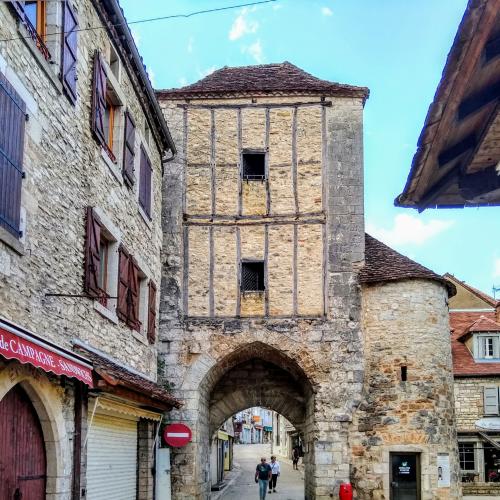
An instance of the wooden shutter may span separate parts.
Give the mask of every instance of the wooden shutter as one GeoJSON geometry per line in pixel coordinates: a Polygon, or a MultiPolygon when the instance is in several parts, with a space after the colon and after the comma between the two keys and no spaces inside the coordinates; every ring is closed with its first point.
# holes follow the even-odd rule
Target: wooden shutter
{"type": "Polygon", "coordinates": [[[129,309],[128,305],[129,301],[129,282],[130,256],[123,246],[119,246],[119,268],[118,285],[117,314],[120,319],[127,321],[128,319],[129,309]]]}
{"type": "Polygon", "coordinates": [[[77,54],[77,34],[78,22],[74,11],[69,2],[65,1],[63,4],[63,21],[64,31],[62,49],[62,54],[61,77],[64,90],[71,102],[75,103],[77,98],[76,82],[77,82],[76,66],[77,54]]]}
{"type": "Polygon", "coordinates": [[[141,147],[140,177],[139,194],[139,201],[140,205],[148,217],[151,218],[151,179],[152,173],[151,164],[149,159],[143,147],[141,147]]]}
{"type": "Polygon", "coordinates": [[[22,186],[24,142],[26,115],[25,103],[6,79],[4,75],[0,72],[0,226],[7,230],[17,238],[21,236],[20,225],[21,191],[22,186]]]}
{"type": "Polygon", "coordinates": [[[129,185],[133,185],[135,180],[134,171],[135,147],[135,124],[128,110],[125,114],[124,148],[123,163],[123,175],[125,180],[129,185]]]}
{"type": "Polygon", "coordinates": [[[106,145],[105,126],[106,94],[106,85],[107,79],[106,75],[99,51],[95,51],[94,62],[93,87],[92,129],[94,134],[102,145],[106,145]]]}
{"type": "Polygon", "coordinates": [[[156,332],[156,286],[151,279],[149,283],[148,306],[148,325],[147,334],[148,340],[150,344],[155,344],[156,332]]]}
{"type": "Polygon", "coordinates": [[[139,269],[134,259],[130,257],[129,264],[129,303],[128,324],[137,331],[140,331],[141,323],[139,319],[140,288],[139,269]]]}
{"type": "Polygon", "coordinates": [[[85,264],[84,289],[86,293],[92,297],[96,298],[101,295],[101,291],[99,285],[100,259],[100,240],[101,224],[92,207],[87,207],[86,224],[85,264]]]}
{"type": "Polygon", "coordinates": [[[485,386],[484,389],[484,411],[485,415],[499,415],[499,388],[495,386],[485,386]]]}
{"type": "Polygon", "coordinates": [[[23,0],[12,0],[11,5],[18,16],[23,23],[25,19],[24,9],[25,1],[23,0]]]}

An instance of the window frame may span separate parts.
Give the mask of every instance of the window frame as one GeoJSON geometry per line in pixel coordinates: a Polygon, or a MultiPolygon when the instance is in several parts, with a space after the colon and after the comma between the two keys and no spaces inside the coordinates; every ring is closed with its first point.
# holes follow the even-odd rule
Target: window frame
{"type": "Polygon", "coordinates": [[[496,332],[483,332],[481,333],[476,333],[474,336],[474,356],[475,360],[479,361],[488,362],[495,362],[500,361],[500,333],[496,332]],[[492,342],[492,355],[486,354],[487,347],[487,343],[490,339],[492,342]]]}
{"type": "Polygon", "coordinates": [[[461,474],[466,473],[477,473],[477,468],[478,462],[477,457],[476,442],[459,441],[458,444],[459,465],[461,474]],[[471,451],[466,452],[462,452],[461,447],[463,446],[472,447],[473,461],[474,469],[462,468],[462,463],[470,462],[470,460],[462,460],[462,453],[471,453],[471,451]]]}
{"type": "Polygon", "coordinates": [[[264,259],[242,259],[240,263],[240,274],[241,278],[240,287],[240,292],[243,294],[253,293],[258,294],[264,294],[266,290],[266,263],[264,259]],[[262,288],[252,289],[244,289],[244,272],[245,266],[250,266],[262,265],[262,288]]]}
{"type": "Polygon", "coordinates": [[[267,168],[267,151],[262,149],[243,149],[241,152],[241,177],[242,181],[249,182],[262,182],[266,181],[268,177],[267,168]],[[263,174],[246,174],[245,171],[246,164],[245,159],[248,156],[263,156],[263,174]]]}

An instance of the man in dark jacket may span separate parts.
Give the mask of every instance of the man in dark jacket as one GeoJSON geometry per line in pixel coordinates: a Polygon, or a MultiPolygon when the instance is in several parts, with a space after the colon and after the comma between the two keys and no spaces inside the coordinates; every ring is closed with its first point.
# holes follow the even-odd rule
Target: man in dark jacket
{"type": "Polygon", "coordinates": [[[270,480],[272,476],[272,470],[270,465],[266,462],[266,458],[262,456],[260,464],[257,465],[255,475],[255,482],[259,484],[259,490],[260,500],[264,500],[266,497],[267,487],[270,480]]]}

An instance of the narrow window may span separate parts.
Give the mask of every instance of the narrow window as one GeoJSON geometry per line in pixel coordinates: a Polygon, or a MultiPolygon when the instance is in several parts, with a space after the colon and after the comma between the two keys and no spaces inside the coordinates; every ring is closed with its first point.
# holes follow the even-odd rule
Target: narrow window
{"type": "Polygon", "coordinates": [[[112,102],[109,93],[106,97],[105,113],[104,128],[106,145],[111,153],[113,150],[113,139],[115,116],[115,107],[112,102]]]}
{"type": "Polygon", "coordinates": [[[6,79],[0,72],[0,125],[0,171],[0,227],[12,234],[16,238],[20,238],[22,234],[20,225],[21,197],[23,173],[24,133],[25,129],[26,113],[25,103],[6,79]]]}
{"type": "Polygon", "coordinates": [[[472,472],[476,470],[475,463],[474,443],[459,443],[459,453],[460,467],[461,471],[465,471],[472,472]]]}
{"type": "Polygon", "coordinates": [[[241,289],[244,292],[260,292],[265,290],[264,273],[264,261],[245,261],[247,262],[242,262],[241,289]]]}
{"type": "Polygon", "coordinates": [[[401,381],[406,382],[407,380],[407,366],[401,366],[401,381]]]}
{"type": "Polygon", "coordinates": [[[26,1],[24,7],[25,12],[27,20],[31,23],[32,27],[36,30],[36,32],[41,39],[41,41],[45,42],[46,36],[46,2],[43,0],[35,0],[33,1],[26,1]]]}
{"type": "Polygon", "coordinates": [[[77,58],[77,36],[78,24],[75,12],[68,1],[63,3],[63,25],[64,29],[61,59],[61,79],[65,93],[71,102],[74,104],[77,98],[77,76],[76,72],[77,58]]]}
{"type": "Polygon", "coordinates": [[[99,299],[99,301],[102,305],[106,307],[108,306],[109,288],[108,275],[109,277],[109,267],[110,251],[111,241],[101,232],[99,252],[99,262],[100,266],[98,280],[99,287],[102,293],[99,299]]]}
{"type": "Polygon", "coordinates": [[[265,172],[265,153],[242,153],[243,171],[243,179],[248,181],[253,180],[265,180],[266,175],[265,172]]]}
{"type": "Polygon", "coordinates": [[[139,204],[148,218],[151,219],[151,184],[152,170],[150,161],[143,147],[141,147],[140,173],[139,194],[139,204]]]}

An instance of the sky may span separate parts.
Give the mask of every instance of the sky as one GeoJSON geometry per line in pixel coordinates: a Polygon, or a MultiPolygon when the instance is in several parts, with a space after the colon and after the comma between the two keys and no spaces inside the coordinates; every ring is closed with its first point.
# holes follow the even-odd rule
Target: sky
{"type": "MultiPolygon", "coordinates": [[[[448,272],[491,295],[493,285],[500,287],[500,207],[439,210],[430,209],[420,214],[412,209],[394,208],[393,200],[403,189],[421,129],[466,5],[466,0],[279,0],[267,4],[183,18],[133,24],[131,28],[155,88],[179,87],[196,81],[220,67],[289,61],[317,77],[338,82],[369,87],[371,93],[365,107],[364,126],[366,228],[368,232],[409,257],[441,274],[448,272]]],[[[120,0],[126,17],[130,21],[242,4],[245,0],[120,0]]]]}

